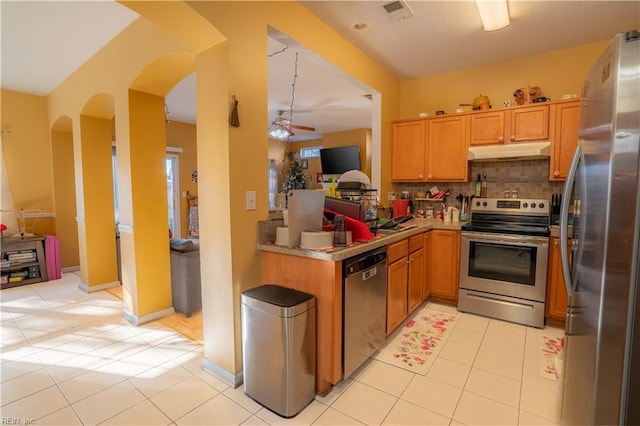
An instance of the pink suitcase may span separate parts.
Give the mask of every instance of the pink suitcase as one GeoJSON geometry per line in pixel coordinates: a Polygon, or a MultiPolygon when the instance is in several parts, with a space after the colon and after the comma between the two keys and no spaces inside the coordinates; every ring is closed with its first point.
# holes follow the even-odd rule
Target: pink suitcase
{"type": "Polygon", "coordinates": [[[47,269],[48,279],[51,280],[59,279],[62,277],[61,264],[61,257],[58,237],[53,235],[44,235],[45,239],[45,256],[47,269]]]}

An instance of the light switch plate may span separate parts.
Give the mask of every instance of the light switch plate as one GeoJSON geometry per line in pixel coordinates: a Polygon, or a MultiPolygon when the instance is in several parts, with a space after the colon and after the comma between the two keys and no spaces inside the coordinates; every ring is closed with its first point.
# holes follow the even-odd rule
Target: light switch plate
{"type": "Polygon", "coordinates": [[[246,210],[256,210],[256,191],[246,191],[246,210]]]}

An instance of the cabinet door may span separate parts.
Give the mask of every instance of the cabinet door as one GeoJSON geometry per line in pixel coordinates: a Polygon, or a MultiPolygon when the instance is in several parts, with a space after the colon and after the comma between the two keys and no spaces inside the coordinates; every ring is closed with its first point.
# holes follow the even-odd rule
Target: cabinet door
{"type": "Polygon", "coordinates": [[[424,233],[424,277],[422,291],[422,297],[423,301],[429,297],[431,293],[431,284],[432,276],[431,272],[432,270],[431,266],[432,262],[432,231],[427,231],[429,232],[424,233]]]}
{"type": "Polygon", "coordinates": [[[457,300],[458,290],[459,263],[460,253],[460,231],[438,230],[433,230],[432,232],[431,285],[431,295],[453,300],[457,300]]]}
{"type": "Polygon", "coordinates": [[[549,250],[548,273],[546,304],[545,310],[546,312],[546,317],[556,320],[564,322],[566,318],[568,299],[566,291],[565,282],[562,273],[559,245],[559,238],[554,237],[550,238],[549,250]]]}
{"type": "Polygon", "coordinates": [[[428,170],[427,179],[433,181],[467,181],[468,167],[467,153],[469,138],[469,134],[468,115],[461,115],[448,117],[430,119],[428,122],[428,134],[427,138],[428,152],[428,170]]]}
{"type": "Polygon", "coordinates": [[[480,145],[501,143],[504,142],[505,122],[505,111],[490,111],[492,112],[474,113],[470,115],[470,145],[480,145]]]}
{"type": "Polygon", "coordinates": [[[413,312],[423,301],[422,293],[424,278],[424,251],[421,247],[420,249],[410,254],[408,260],[408,313],[413,312]]]}
{"type": "Polygon", "coordinates": [[[387,292],[387,306],[386,333],[390,334],[397,326],[403,322],[407,315],[407,279],[408,269],[407,258],[405,257],[397,261],[388,265],[387,292]]]}
{"type": "Polygon", "coordinates": [[[517,108],[509,111],[509,138],[511,142],[524,141],[533,141],[548,140],[549,136],[549,105],[541,106],[529,106],[521,108],[517,108]]]}
{"type": "Polygon", "coordinates": [[[556,105],[555,106],[553,133],[553,147],[549,180],[565,180],[578,142],[579,119],[580,113],[580,100],[556,105]]]}
{"type": "Polygon", "coordinates": [[[426,134],[426,120],[412,120],[392,123],[392,180],[397,181],[422,181],[426,180],[426,165],[427,157],[426,134]]]}

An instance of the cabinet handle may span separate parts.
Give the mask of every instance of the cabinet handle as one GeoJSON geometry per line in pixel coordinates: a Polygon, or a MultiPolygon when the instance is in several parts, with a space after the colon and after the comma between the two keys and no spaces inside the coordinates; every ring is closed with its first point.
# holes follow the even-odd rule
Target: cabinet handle
{"type": "Polygon", "coordinates": [[[554,246],[557,247],[558,247],[559,243],[556,239],[554,242],[554,246]]]}
{"type": "Polygon", "coordinates": [[[419,174],[418,176],[421,180],[423,178],[423,174],[419,174]]]}
{"type": "Polygon", "coordinates": [[[432,179],[432,175],[430,174],[428,174],[427,177],[428,179],[432,179]]]}
{"type": "Polygon", "coordinates": [[[499,142],[503,142],[504,140],[504,136],[499,136],[498,139],[499,142]]]}
{"type": "Polygon", "coordinates": [[[554,177],[558,177],[560,176],[560,172],[558,170],[554,170],[553,175],[554,177]]]}
{"type": "Polygon", "coordinates": [[[510,137],[511,141],[515,141],[516,139],[516,137],[513,133],[510,137]]]}

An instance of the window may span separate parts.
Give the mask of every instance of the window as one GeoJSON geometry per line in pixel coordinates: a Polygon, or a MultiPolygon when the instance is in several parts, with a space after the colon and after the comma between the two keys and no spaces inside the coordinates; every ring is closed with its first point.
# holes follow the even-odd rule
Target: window
{"type": "Polygon", "coordinates": [[[278,191],[278,178],[276,160],[274,159],[268,159],[268,182],[269,204],[269,209],[275,209],[275,198],[278,191]]]}
{"type": "Polygon", "coordinates": [[[311,147],[301,148],[300,153],[300,159],[316,158],[320,157],[320,151],[322,148],[322,146],[313,146],[315,147],[311,147]]]}
{"type": "Polygon", "coordinates": [[[166,159],[167,192],[169,227],[175,239],[181,237],[180,217],[179,178],[179,159],[178,154],[172,153],[168,153],[166,159]]]}

